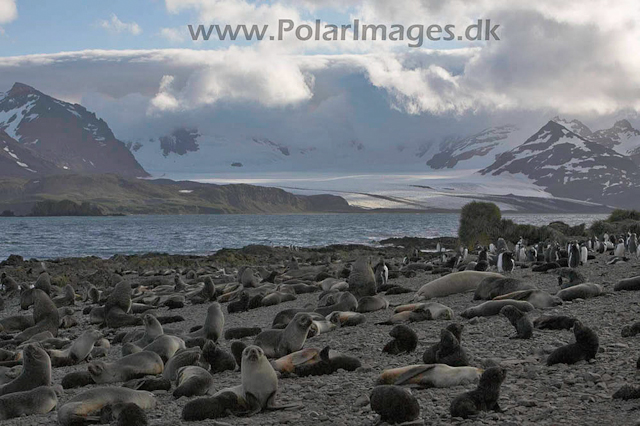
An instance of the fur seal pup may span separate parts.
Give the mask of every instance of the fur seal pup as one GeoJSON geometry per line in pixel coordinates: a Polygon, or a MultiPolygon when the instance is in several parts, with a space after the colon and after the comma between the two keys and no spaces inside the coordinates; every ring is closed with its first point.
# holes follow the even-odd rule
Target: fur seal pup
{"type": "Polygon", "coordinates": [[[236,362],[234,356],[217,345],[213,341],[209,340],[205,344],[202,350],[202,357],[210,366],[210,370],[212,374],[219,373],[229,370],[233,371],[236,367],[236,362]]]}
{"type": "Polygon", "coordinates": [[[534,320],[533,324],[535,328],[541,329],[554,330],[569,330],[573,328],[576,318],[567,316],[562,316],[542,315],[534,320]]]}
{"type": "MultiPolygon", "coordinates": [[[[437,355],[440,350],[440,342],[438,342],[426,349],[422,357],[424,364],[437,364],[437,355]]],[[[460,345],[461,343],[461,337],[464,325],[459,323],[450,323],[445,329],[452,333],[457,340],[460,345]]]]}
{"type": "Polygon", "coordinates": [[[148,351],[157,353],[164,363],[174,356],[177,351],[182,350],[186,348],[185,343],[180,337],[164,334],[157,338],[151,343],[142,349],[144,351],[148,351]]]}
{"type": "Polygon", "coordinates": [[[484,370],[474,367],[453,367],[443,364],[418,364],[397,368],[384,370],[376,382],[376,385],[391,384],[400,386],[404,385],[422,388],[444,388],[462,385],[476,382],[484,370]]]}
{"type": "Polygon", "coordinates": [[[362,314],[353,312],[348,312],[334,311],[326,317],[329,321],[339,327],[356,326],[366,322],[366,316],[362,314]]]}
{"type": "Polygon", "coordinates": [[[564,301],[571,301],[578,298],[585,299],[600,296],[604,293],[603,287],[597,284],[591,283],[585,283],[577,285],[558,291],[555,295],[560,298],[564,301]]]}
{"type": "Polygon", "coordinates": [[[619,280],[614,286],[614,291],[620,291],[624,290],[631,291],[636,291],[640,290],[640,276],[619,280]]]}
{"type": "Polygon", "coordinates": [[[489,277],[480,282],[475,292],[473,299],[476,300],[490,300],[500,296],[522,290],[536,290],[535,286],[518,279],[512,278],[501,278],[489,277]]]}
{"type": "Polygon", "coordinates": [[[274,369],[282,374],[295,374],[300,377],[324,375],[332,374],[339,369],[347,371],[354,371],[361,366],[361,362],[356,358],[341,354],[332,350],[328,346],[321,350],[313,348],[303,349],[271,362],[274,369]]]}
{"type": "Polygon", "coordinates": [[[514,306],[509,305],[503,307],[500,311],[500,315],[506,317],[515,328],[517,333],[515,337],[521,339],[530,339],[533,334],[533,325],[531,321],[527,316],[527,315],[514,306]]]}
{"type": "Polygon", "coordinates": [[[489,411],[502,412],[498,403],[500,387],[506,376],[506,370],[500,367],[491,367],[483,372],[476,389],[462,394],[456,397],[452,402],[450,408],[451,417],[461,417],[466,419],[470,416],[476,415],[482,411],[489,411]]]}
{"type": "Polygon", "coordinates": [[[91,375],[88,371],[75,371],[65,375],[61,382],[63,389],[71,389],[75,388],[82,387],[95,383],[91,375]]]}
{"type": "Polygon", "coordinates": [[[232,355],[233,355],[236,362],[237,366],[241,368],[242,358],[242,354],[244,350],[247,346],[246,344],[240,341],[235,341],[231,343],[230,348],[232,355]]]}
{"type": "Polygon", "coordinates": [[[367,296],[374,296],[377,292],[377,287],[374,273],[370,265],[369,259],[365,257],[362,257],[357,259],[352,266],[350,274],[348,279],[349,291],[352,294],[358,299],[367,296]]]}
{"type": "Polygon", "coordinates": [[[435,355],[436,363],[448,365],[454,367],[469,366],[469,361],[466,352],[461,346],[459,341],[452,332],[446,329],[441,330],[439,346],[435,355]]]}
{"type": "Polygon", "coordinates": [[[366,296],[359,299],[358,302],[357,313],[363,313],[374,312],[380,310],[386,310],[389,306],[389,301],[382,297],[377,295],[375,296],[366,296]]]}
{"type": "Polygon", "coordinates": [[[397,306],[394,310],[395,313],[401,313],[407,311],[414,311],[420,308],[430,311],[432,319],[437,320],[449,320],[453,319],[454,313],[452,309],[447,306],[440,303],[434,302],[428,302],[424,303],[416,303],[404,305],[397,306]]]}
{"type": "Polygon", "coordinates": [[[394,355],[413,352],[416,349],[418,341],[418,336],[412,329],[405,325],[400,324],[395,326],[389,333],[389,334],[393,339],[384,346],[382,352],[394,355]]]}
{"type": "Polygon", "coordinates": [[[86,367],[95,383],[102,384],[121,382],[125,382],[129,380],[142,377],[146,375],[157,375],[162,373],[164,368],[163,361],[157,353],[148,351],[144,351],[126,356],[112,363],[106,363],[102,361],[93,361],[86,367]]]}
{"type": "Polygon", "coordinates": [[[599,340],[597,334],[592,330],[576,320],[574,324],[573,329],[576,341],[575,342],[558,348],[551,353],[547,359],[547,365],[549,366],[560,363],[569,364],[574,364],[579,361],[584,360],[588,361],[595,358],[599,348],[599,340]]]}
{"type": "Polygon", "coordinates": [[[241,312],[245,312],[249,310],[249,305],[250,297],[247,291],[242,291],[238,299],[230,302],[227,306],[228,315],[229,314],[237,313],[241,312]]]}
{"type": "Polygon", "coordinates": [[[395,424],[411,422],[419,418],[420,414],[420,406],[416,398],[412,395],[410,391],[401,387],[393,385],[383,385],[375,387],[370,396],[370,404],[372,410],[381,416],[381,422],[385,422],[389,424],[395,424]]]}
{"type": "Polygon", "coordinates": [[[260,333],[262,329],[258,327],[237,327],[235,328],[230,328],[225,331],[224,336],[225,340],[230,340],[241,339],[247,337],[251,337],[256,335],[260,333]]]}
{"type": "Polygon", "coordinates": [[[613,394],[612,398],[615,399],[629,400],[634,399],[640,399],[640,387],[629,385],[623,385],[620,389],[613,394]]]}
{"type": "Polygon", "coordinates": [[[460,315],[464,318],[470,319],[474,317],[484,317],[498,315],[502,308],[509,305],[517,307],[521,312],[529,312],[535,309],[531,303],[525,301],[506,299],[502,300],[491,300],[465,310],[460,315]]]}
{"type": "Polygon", "coordinates": [[[329,306],[319,307],[313,311],[324,316],[328,315],[335,311],[356,311],[358,307],[358,301],[354,295],[349,292],[342,292],[338,298],[338,302],[329,306]]]}
{"type": "Polygon", "coordinates": [[[279,358],[301,349],[305,342],[310,328],[313,322],[311,315],[304,313],[297,313],[284,330],[266,330],[257,335],[254,341],[254,345],[260,347],[264,352],[265,356],[272,358],[279,358]]]}
{"type": "Polygon", "coordinates": [[[84,361],[90,354],[94,347],[95,343],[103,337],[99,331],[95,330],[88,330],[76,339],[68,348],[61,350],[49,350],[48,353],[50,357],[52,366],[56,367],[74,365],[84,361]]]}
{"type": "Polygon", "coordinates": [[[163,390],[168,391],[171,389],[171,383],[168,379],[162,378],[151,377],[149,378],[133,379],[124,383],[122,386],[128,388],[136,390],[143,390],[147,391],[152,392],[159,390],[163,390]]]}
{"type": "Polygon", "coordinates": [[[490,272],[470,271],[462,271],[449,274],[439,278],[424,285],[419,289],[414,298],[416,302],[427,300],[436,297],[442,297],[454,294],[463,293],[475,290],[481,281],[485,278],[491,276],[496,276],[500,278],[506,278],[502,275],[490,272]]]}
{"type": "Polygon", "coordinates": [[[554,307],[563,304],[563,300],[558,297],[541,290],[522,290],[496,297],[492,300],[505,300],[505,299],[526,301],[532,304],[536,308],[541,309],[554,307]]]}
{"type": "Polygon", "coordinates": [[[532,269],[533,272],[547,272],[551,270],[561,268],[560,264],[554,261],[555,262],[549,262],[539,265],[534,266],[532,269]]]}
{"type": "Polygon", "coordinates": [[[176,388],[173,393],[173,397],[177,399],[181,397],[203,396],[209,392],[214,382],[213,378],[209,372],[200,366],[184,366],[179,369],[176,378],[176,388]]]}
{"type": "Polygon", "coordinates": [[[29,344],[24,347],[23,352],[23,367],[20,375],[10,382],[4,385],[0,386],[0,396],[18,392],[22,392],[31,390],[40,386],[50,386],[52,382],[51,375],[51,362],[49,357],[43,348],[36,344],[29,344]]]}
{"type": "Polygon", "coordinates": [[[30,390],[21,392],[17,392],[6,395],[0,397],[0,420],[6,420],[18,417],[40,414],[44,414],[48,413],[54,409],[58,402],[56,391],[52,387],[46,386],[40,386],[30,390]]]}
{"type": "Polygon", "coordinates": [[[202,355],[199,347],[194,349],[187,349],[178,352],[165,363],[162,375],[163,378],[171,381],[175,380],[178,370],[182,367],[190,365],[196,365],[200,360],[202,355]]]}
{"type": "Polygon", "coordinates": [[[133,403],[143,410],[153,409],[156,405],[156,401],[155,397],[151,392],[134,390],[122,387],[104,387],[100,388],[93,388],[73,397],[58,409],[58,421],[61,426],[70,426],[99,421],[102,410],[107,407],[115,406],[121,404],[133,403]]]}
{"type": "Polygon", "coordinates": [[[204,324],[202,328],[188,335],[189,338],[205,337],[207,339],[217,342],[222,335],[225,320],[223,312],[219,303],[214,301],[208,308],[204,324]]]}

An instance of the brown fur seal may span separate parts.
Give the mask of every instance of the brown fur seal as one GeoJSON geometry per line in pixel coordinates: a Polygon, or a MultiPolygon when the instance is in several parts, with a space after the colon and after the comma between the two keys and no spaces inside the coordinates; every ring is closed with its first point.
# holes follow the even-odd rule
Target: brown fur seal
{"type": "Polygon", "coordinates": [[[339,327],[356,326],[366,322],[366,316],[360,313],[350,312],[334,311],[326,317],[328,320],[339,327]]]}
{"type": "Polygon", "coordinates": [[[107,326],[113,328],[140,325],[142,322],[141,318],[135,316],[130,314],[132,304],[131,297],[131,285],[126,281],[122,281],[117,284],[107,298],[104,307],[104,320],[107,326]]]}
{"type": "Polygon", "coordinates": [[[340,369],[347,371],[353,371],[362,366],[361,362],[356,358],[341,354],[332,350],[328,346],[321,350],[313,348],[303,349],[271,362],[274,369],[282,374],[295,374],[300,377],[323,375],[331,374],[340,369]]]}
{"type": "Polygon", "coordinates": [[[614,286],[614,291],[620,291],[624,290],[631,291],[635,291],[640,290],[640,276],[635,276],[637,277],[632,277],[627,279],[623,279],[617,282],[614,286]]]}
{"type": "Polygon", "coordinates": [[[51,411],[56,407],[58,400],[57,395],[53,387],[46,386],[41,386],[30,390],[21,392],[17,392],[6,395],[0,397],[0,420],[7,420],[12,418],[40,414],[45,414],[51,411]]]}
{"type": "Polygon", "coordinates": [[[585,283],[577,285],[558,291],[555,295],[560,298],[564,301],[570,301],[578,298],[585,299],[599,296],[604,293],[603,287],[597,284],[591,283],[585,283]]]}
{"type": "Polygon", "coordinates": [[[501,309],[505,306],[509,306],[509,305],[517,307],[521,312],[529,312],[535,309],[533,305],[528,302],[516,300],[505,299],[503,300],[491,300],[465,310],[460,314],[463,318],[484,317],[498,315],[501,309]]]}
{"type": "Polygon", "coordinates": [[[164,365],[162,360],[159,355],[154,352],[144,351],[126,356],[112,363],[107,363],[100,361],[94,361],[89,364],[87,368],[95,383],[100,384],[123,382],[148,375],[157,375],[163,372],[164,365]]]}
{"type": "Polygon", "coordinates": [[[141,409],[146,410],[155,408],[156,402],[155,396],[151,392],[134,390],[122,387],[105,387],[101,388],[94,388],[73,397],[58,409],[58,421],[61,426],[69,426],[99,421],[102,410],[107,407],[111,407],[120,404],[132,403],[137,405],[141,409]]]}
{"type": "Polygon", "coordinates": [[[558,296],[553,296],[546,292],[541,290],[521,290],[496,297],[492,300],[504,300],[506,299],[526,301],[532,304],[536,308],[541,309],[553,307],[560,305],[564,302],[558,296]]]}
{"type": "Polygon", "coordinates": [[[182,367],[190,365],[196,365],[200,360],[202,355],[199,348],[194,348],[177,352],[176,354],[165,363],[162,377],[171,381],[175,380],[178,370],[182,367]]]}
{"type": "Polygon", "coordinates": [[[500,310],[500,314],[507,318],[510,322],[515,328],[517,333],[515,337],[521,339],[530,339],[533,334],[533,325],[527,315],[514,306],[509,305],[504,307],[500,310]]]}
{"type": "Polygon", "coordinates": [[[202,350],[202,357],[210,366],[210,370],[212,374],[219,373],[229,370],[233,371],[236,367],[236,362],[234,356],[223,349],[212,341],[210,339],[204,346],[202,350]]]}
{"type": "Polygon", "coordinates": [[[34,326],[28,328],[14,338],[18,343],[26,341],[34,335],[44,331],[49,331],[53,336],[57,336],[60,320],[58,309],[45,292],[39,289],[32,289],[33,305],[33,318],[34,326]]]}
{"type": "Polygon", "coordinates": [[[416,398],[412,395],[410,391],[401,387],[393,385],[382,385],[375,387],[370,396],[370,404],[372,410],[381,416],[381,421],[390,424],[406,423],[411,422],[419,418],[420,414],[420,406],[416,398]]]}
{"type": "Polygon", "coordinates": [[[90,330],[85,332],[74,341],[71,346],[63,350],[49,350],[48,352],[51,359],[52,366],[56,367],[74,365],[86,359],[93,349],[96,342],[102,338],[102,333],[96,330],[90,330]]]}
{"type": "Polygon", "coordinates": [[[324,316],[328,315],[335,311],[356,311],[358,306],[358,302],[355,296],[349,292],[342,292],[338,298],[338,302],[334,304],[328,306],[320,307],[313,311],[324,316]]]}
{"type": "Polygon", "coordinates": [[[351,272],[348,279],[349,291],[352,294],[358,299],[367,296],[374,296],[377,292],[377,287],[373,270],[370,265],[369,259],[363,257],[356,260],[356,261],[352,266],[351,272]]]}
{"type": "Polygon", "coordinates": [[[427,300],[436,297],[443,297],[453,294],[464,293],[468,291],[474,291],[482,280],[488,277],[492,277],[506,278],[499,274],[490,272],[468,271],[463,271],[446,275],[424,285],[419,289],[414,298],[416,302],[427,300]]]}
{"type": "Polygon", "coordinates": [[[181,338],[174,336],[164,334],[164,335],[158,337],[151,343],[143,348],[143,351],[148,351],[156,353],[159,355],[163,362],[167,362],[177,351],[186,348],[185,343],[181,338]]]}
{"type": "MultiPolygon", "coordinates": [[[[426,349],[423,355],[422,359],[425,364],[433,364],[437,363],[437,358],[436,356],[440,349],[440,341],[426,349]]],[[[460,344],[462,342],[461,338],[464,325],[459,323],[450,323],[445,329],[451,332],[460,344]]]]}
{"type": "Polygon", "coordinates": [[[506,377],[506,370],[500,367],[490,367],[481,376],[477,387],[475,390],[464,393],[456,397],[452,402],[450,408],[451,417],[461,417],[466,419],[470,416],[476,415],[482,411],[489,411],[502,412],[498,402],[500,390],[500,386],[506,377]]]}
{"type": "Polygon", "coordinates": [[[21,374],[12,381],[0,387],[0,395],[5,395],[17,392],[22,392],[30,390],[40,386],[51,386],[51,364],[50,359],[46,352],[39,345],[33,344],[29,344],[23,348],[23,368],[21,374]]]}
{"type": "Polygon", "coordinates": [[[254,344],[262,349],[267,357],[274,358],[279,358],[300,350],[303,346],[312,323],[312,319],[310,315],[305,313],[298,313],[284,330],[266,330],[257,335],[254,344]]]}
{"type": "Polygon", "coordinates": [[[221,308],[219,302],[213,302],[208,308],[204,326],[200,329],[188,335],[189,338],[205,337],[207,339],[217,342],[222,335],[225,319],[221,308]]]}
{"type": "Polygon", "coordinates": [[[235,328],[230,328],[225,331],[224,336],[225,340],[230,340],[241,339],[247,337],[251,337],[256,335],[260,333],[262,329],[258,327],[237,327],[235,328]]]}
{"type": "Polygon", "coordinates": [[[573,328],[576,318],[567,316],[560,316],[542,315],[534,320],[533,324],[535,328],[541,329],[556,330],[569,330],[573,328]]]}
{"type": "Polygon", "coordinates": [[[558,348],[551,353],[547,359],[547,365],[549,366],[560,363],[569,364],[574,364],[579,361],[584,360],[588,361],[595,358],[599,348],[599,340],[597,334],[589,328],[585,326],[579,321],[575,321],[573,329],[576,341],[574,343],[564,346],[558,348]]]}
{"type": "Polygon", "coordinates": [[[34,285],[34,288],[39,289],[43,291],[48,295],[52,294],[51,293],[51,284],[50,275],[46,272],[42,272],[39,276],[34,285]]]}
{"type": "Polygon", "coordinates": [[[176,379],[176,388],[173,393],[174,398],[198,396],[202,396],[207,394],[214,383],[214,380],[211,374],[203,368],[199,366],[187,366],[179,368],[176,379]]]}
{"type": "Polygon", "coordinates": [[[484,370],[473,367],[453,367],[442,364],[418,364],[392,369],[384,370],[376,382],[377,385],[383,384],[406,385],[422,388],[444,388],[462,385],[476,382],[484,370]]]}
{"type": "Polygon", "coordinates": [[[397,355],[403,353],[408,353],[412,352],[416,349],[418,341],[418,336],[413,330],[405,325],[400,324],[393,327],[389,334],[393,339],[384,346],[382,352],[393,355],[397,355]]]}
{"type": "Polygon", "coordinates": [[[461,346],[459,341],[452,332],[446,329],[442,329],[440,335],[440,341],[435,355],[436,363],[448,365],[454,367],[469,366],[469,361],[466,352],[461,346]]]}
{"type": "Polygon", "coordinates": [[[359,299],[358,302],[357,312],[362,313],[374,312],[380,310],[386,310],[389,306],[389,301],[384,298],[380,296],[366,296],[359,299]]]}
{"type": "Polygon", "coordinates": [[[487,277],[478,284],[473,299],[476,300],[490,300],[502,295],[522,290],[535,290],[536,288],[533,284],[527,283],[515,278],[507,278],[487,277]]]}
{"type": "Polygon", "coordinates": [[[394,314],[391,318],[386,321],[378,323],[376,324],[383,325],[392,325],[404,322],[418,322],[430,320],[434,320],[432,314],[430,310],[424,306],[420,306],[415,309],[410,311],[405,311],[394,314]]]}

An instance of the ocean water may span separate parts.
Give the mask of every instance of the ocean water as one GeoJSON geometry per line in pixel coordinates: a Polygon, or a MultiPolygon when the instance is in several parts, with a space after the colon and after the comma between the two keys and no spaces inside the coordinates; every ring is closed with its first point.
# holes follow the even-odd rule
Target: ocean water
{"type": "MultiPolygon", "coordinates": [[[[456,236],[459,219],[459,214],[319,214],[297,215],[182,215],[160,216],[92,217],[48,217],[0,218],[0,262],[13,253],[27,258],[48,259],[66,257],[98,256],[105,259],[115,254],[130,254],[154,252],[177,254],[210,254],[222,248],[238,248],[252,244],[279,246],[293,245],[306,247],[348,243],[373,244],[385,238],[406,236],[425,237],[456,236]]],[[[589,224],[606,216],[602,215],[504,214],[518,223],[541,225],[560,220],[572,225],[583,223],[589,224]]]]}

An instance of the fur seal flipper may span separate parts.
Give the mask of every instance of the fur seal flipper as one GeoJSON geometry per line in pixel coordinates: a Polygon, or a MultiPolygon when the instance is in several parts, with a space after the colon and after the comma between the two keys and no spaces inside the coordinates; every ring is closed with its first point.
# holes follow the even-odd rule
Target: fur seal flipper
{"type": "Polygon", "coordinates": [[[450,408],[451,417],[459,417],[466,418],[477,414],[481,411],[490,411],[500,412],[502,411],[498,403],[500,387],[506,376],[506,371],[500,367],[491,367],[483,373],[476,389],[465,393],[456,397],[452,402],[450,408]]]}

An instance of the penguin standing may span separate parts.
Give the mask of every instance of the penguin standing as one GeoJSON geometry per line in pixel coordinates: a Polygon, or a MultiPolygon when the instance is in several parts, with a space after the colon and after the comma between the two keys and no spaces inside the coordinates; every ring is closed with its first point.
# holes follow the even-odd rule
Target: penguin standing
{"type": "Polygon", "coordinates": [[[629,239],[628,248],[630,255],[636,255],[637,257],[638,246],[637,237],[636,233],[632,233],[629,239]]]}
{"type": "Polygon", "coordinates": [[[568,247],[569,259],[568,263],[569,267],[574,268],[578,267],[580,263],[580,251],[576,242],[572,242],[568,247]]]}
{"type": "Polygon", "coordinates": [[[587,247],[583,246],[580,249],[580,260],[583,265],[586,265],[588,260],[588,251],[587,247]]]}
{"type": "Polygon", "coordinates": [[[624,240],[622,239],[620,239],[618,244],[615,249],[614,254],[614,256],[621,258],[624,257],[625,253],[625,249],[624,240]]]}
{"type": "Polygon", "coordinates": [[[498,271],[501,272],[512,272],[515,268],[515,262],[513,258],[513,256],[511,252],[505,252],[500,255],[501,257],[501,263],[502,271],[498,271]]]}

